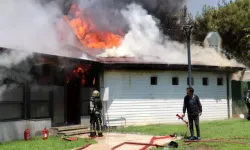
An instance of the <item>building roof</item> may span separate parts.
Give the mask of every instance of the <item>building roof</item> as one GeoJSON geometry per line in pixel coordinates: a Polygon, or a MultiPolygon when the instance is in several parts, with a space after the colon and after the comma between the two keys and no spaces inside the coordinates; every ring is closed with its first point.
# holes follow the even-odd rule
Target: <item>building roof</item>
{"type": "MultiPolygon", "coordinates": [[[[74,60],[79,62],[92,63],[98,63],[103,64],[104,68],[107,69],[127,69],[138,70],[142,69],[157,70],[185,70],[185,72],[188,68],[188,64],[167,64],[166,62],[158,61],[148,61],[141,59],[133,57],[98,57],[96,56],[104,52],[104,50],[98,49],[87,49],[80,46],[74,47],[76,46],[67,46],[63,48],[65,48],[70,51],[73,51],[67,55],[55,54],[49,55],[51,54],[42,54],[43,56],[50,57],[60,57],[65,59],[74,60]],[[86,54],[87,58],[81,57],[81,56],[86,54]],[[74,51],[76,52],[78,53],[74,53],[74,51]]],[[[202,65],[197,62],[192,64],[192,70],[213,71],[234,72],[240,71],[246,69],[243,67],[230,67],[212,66],[202,65]]]]}
{"type": "MultiPolygon", "coordinates": [[[[105,67],[106,65],[106,68],[110,68],[114,67],[115,68],[123,67],[131,68],[130,66],[134,64],[134,66],[136,66],[140,68],[143,66],[148,65],[153,65],[155,69],[157,67],[162,68],[162,69],[171,66],[172,69],[174,65],[177,68],[187,68],[187,64],[167,64],[167,62],[160,61],[156,61],[161,59],[156,58],[152,58],[152,56],[142,56],[145,58],[125,57],[99,57],[106,51],[103,49],[92,49],[84,47],[81,42],[75,34],[74,38],[76,38],[72,41],[74,41],[73,45],[67,47],[71,50],[80,51],[81,51],[91,60],[104,64],[105,67]],[[148,61],[145,60],[146,57],[148,61]],[[152,60],[154,61],[149,61],[152,60]]],[[[231,67],[211,66],[206,66],[199,62],[196,62],[192,61],[192,66],[197,68],[211,68],[209,69],[216,68],[220,68],[219,70],[223,70],[222,68],[225,68],[231,70],[241,70],[246,68],[236,67],[231,67]]],[[[71,28],[67,23],[67,28],[71,29],[71,28]]],[[[211,33],[210,32],[210,36],[215,35],[211,33]]],[[[84,59],[86,58],[81,58],[84,59]]]]}
{"type": "MultiPolygon", "coordinates": [[[[188,65],[186,64],[169,64],[165,62],[159,61],[146,61],[142,59],[137,59],[133,57],[118,57],[120,58],[114,57],[97,57],[96,60],[102,63],[103,63],[105,69],[127,69],[138,70],[142,69],[159,70],[183,70],[187,71],[188,69],[188,65]]],[[[201,71],[207,71],[226,72],[235,72],[243,70],[245,70],[245,68],[243,67],[232,67],[228,66],[228,67],[217,66],[213,66],[203,65],[198,62],[192,62],[192,70],[201,71]]]]}

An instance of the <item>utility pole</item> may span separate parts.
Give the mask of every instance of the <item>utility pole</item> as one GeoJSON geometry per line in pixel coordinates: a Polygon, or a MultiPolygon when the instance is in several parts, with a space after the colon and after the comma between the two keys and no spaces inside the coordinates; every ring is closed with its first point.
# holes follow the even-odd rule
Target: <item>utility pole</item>
{"type": "Polygon", "coordinates": [[[189,86],[190,88],[192,84],[191,77],[191,61],[190,46],[190,41],[191,31],[193,27],[192,25],[184,25],[183,29],[184,29],[186,35],[187,41],[187,47],[188,61],[188,76],[189,86]]]}

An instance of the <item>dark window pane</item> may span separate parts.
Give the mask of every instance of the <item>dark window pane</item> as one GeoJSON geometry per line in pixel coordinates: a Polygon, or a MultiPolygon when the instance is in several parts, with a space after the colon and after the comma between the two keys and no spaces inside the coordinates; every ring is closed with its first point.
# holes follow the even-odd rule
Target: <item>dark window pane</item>
{"type": "Polygon", "coordinates": [[[90,115],[88,114],[89,106],[90,101],[82,101],[82,106],[81,111],[82,109],[81,114],[83,116],[90,115]]]}
{"type": "Polygon", "coordinates": [[[221,85],[219,86],[223,85],[223,79],[224,78],[221,77],[217,78],[217,85],[221,85]]]}
{"type": "Polygon", "coordinates": [[[208,79],[209,78],[205,77],[201,79],[203,80],[202,81],[203,85],[208,85],[209,83],[208,84],[208,79]]]}
{"type": "Polygon", "coordinates": [[[35,101],[31,101],[31,117],[32,119],[41,118],[49,117],[49,104],[48,100],[46,103],[46,101],[42,102],[35,101]]]}
{"type": "Polygon", "coordinates": [[[5,88],[2,93],[0,97],[0,101],[8,101],[23,102],[23,94],[24,88],[23,86],[11,85],[7,86],[9,85],[3,85],[2,88],[5,88]]]}
{"type": "Polygon", "coordinates": [[[31,86],[30,89],[30,96],[31,100],[49,100],[49,95],[50,87],[48,86],[31,86]]]}
{"type": "Polygon", "coordinates": [[[53,93],[52,97],[53,107],[52,114],[53,122],[52,120],[53,126],[56,126],[64,123],[65,121],[65,112],[64,114],[65,109],[64,106],[65,108],[64,99],[64,87],[62,86],[53,86],[53,93]]]}
{"type": "Polygon", "coordinates": [[[172,85],[179,85],[179,81],[178,77],[173,77],[172,80],[172,85]]]}
{"type": "Polygon", "coordinates": [[[157,77],[151,77],[151,85],[157,85],[157,77]]]}
{"type": "Polygon", "coordinates": [[[22,103],[14,104],[10,103],[6,104],[2,103],[0,105],[0,120],[11,119],[23,119],[23,105],[22,103]]]}

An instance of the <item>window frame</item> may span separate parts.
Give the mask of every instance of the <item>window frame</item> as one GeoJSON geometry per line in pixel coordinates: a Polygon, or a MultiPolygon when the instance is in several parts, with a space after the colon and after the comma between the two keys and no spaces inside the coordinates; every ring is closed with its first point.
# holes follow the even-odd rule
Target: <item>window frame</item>
{"type": "Polygon", "coordinates": [[[222,77],[217,77],[217,86],[223,86],[224,84],[224,78],[222,77]],[[220,83],[219,80],[220,78],[221,80],[221,84],[218,83],[220,83]]]}
{"type": "Polygon", "coordinates": [[[150,79],[150,84],[153,85],[158,85],[158,77],[156,76],[151,76],[150,79]]]}
{"type": "MultiPolygon", "coordinates": [[[[48,89],[48,93],[49,99],[47,100],[38,100],[40,99],[32,100],[31,97],[31,91],[29,88],[29,94],[28,92],[29,96],[28,101],[29,105],[28,108],[29,112],[28,119],[44,119],[51,118],[52,116],[52,107],[51,109],[52,105],[52,92],[51,88],[49,91],[48,89]],[[40,103],[46,104],[48,107],[48,113],[47,117],[46,115],[41,115],[37,117],[32,117],[32,104],[42,104],[40,103]]],[[[37,85],[41,88],[42,86],[43,88],[46,87],[48,88],[52,85],[46,85],[41,84],[37,85]]],[[[30,88],[33,86],[31,85],[28,87],[30,88]]]]}
{"type": "Polygon", "coordinates": [[[202,85],[205,86],[209,86],[209,78],[207,77],[203,77],[202,80],[202,85]],[[207,84],[204,84],[204,79],[206,79],[207,84]]]}
{"type": "Polygon", "coordinates": [[[0,119],[0,122],[10,121],[14,121],[21,120],[25,119],[25,113],[26,107],[25,107],[26,105],[24,96],[25,94],[24,95],[25,86],[20,84],[21,85],[17,85],[17,87],[22,87],[23,89],[22,88],[23,94],[22,101],[12,101],[14,100],[8,101],[0,101],[0,105],[4,105],[8,104],[6,105],[10,104],[9,105],[13,104],[14,105],[18,104],[21,105],[21,111],[20,113],[22,114],[21,117],[16,117],[10,118],[0,119]]]}
{"type": "Polygon", "coordinates": [[[172,85],[177,86],[179,85],[179,77],[172,77],[172,85]],[[174,84],[174,82],[175,81],[178,83],[174,84]],[[177,80],[174,80],[175,79],[177,80]]]}

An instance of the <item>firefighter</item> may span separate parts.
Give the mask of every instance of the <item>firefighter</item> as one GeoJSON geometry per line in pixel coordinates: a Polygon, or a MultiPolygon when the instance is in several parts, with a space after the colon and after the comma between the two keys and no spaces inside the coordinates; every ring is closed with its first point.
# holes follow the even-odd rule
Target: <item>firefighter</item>
{"type": "Polygon", "coordinates": [[[102,137],[103,136],[102,134],[102,130],[101,126],[102,122],[101,116],[103,115],[101,114],[102,108],[102,100],[101,102],[99,91],[95,90],[94,92],[93,90],[92,96],[90,102],[90,111],[89,109],[90,113],[90,137],[95,137],[96,135],[96,131],[97,129],[98,137],[102,137]]]}
{"type": "Polygon", "coordinates": [[[248,112],[247,119],[250,120],[250,90],[249,90],[245,92],[245,96],[244,99],[248,109],[248,112]]]}

